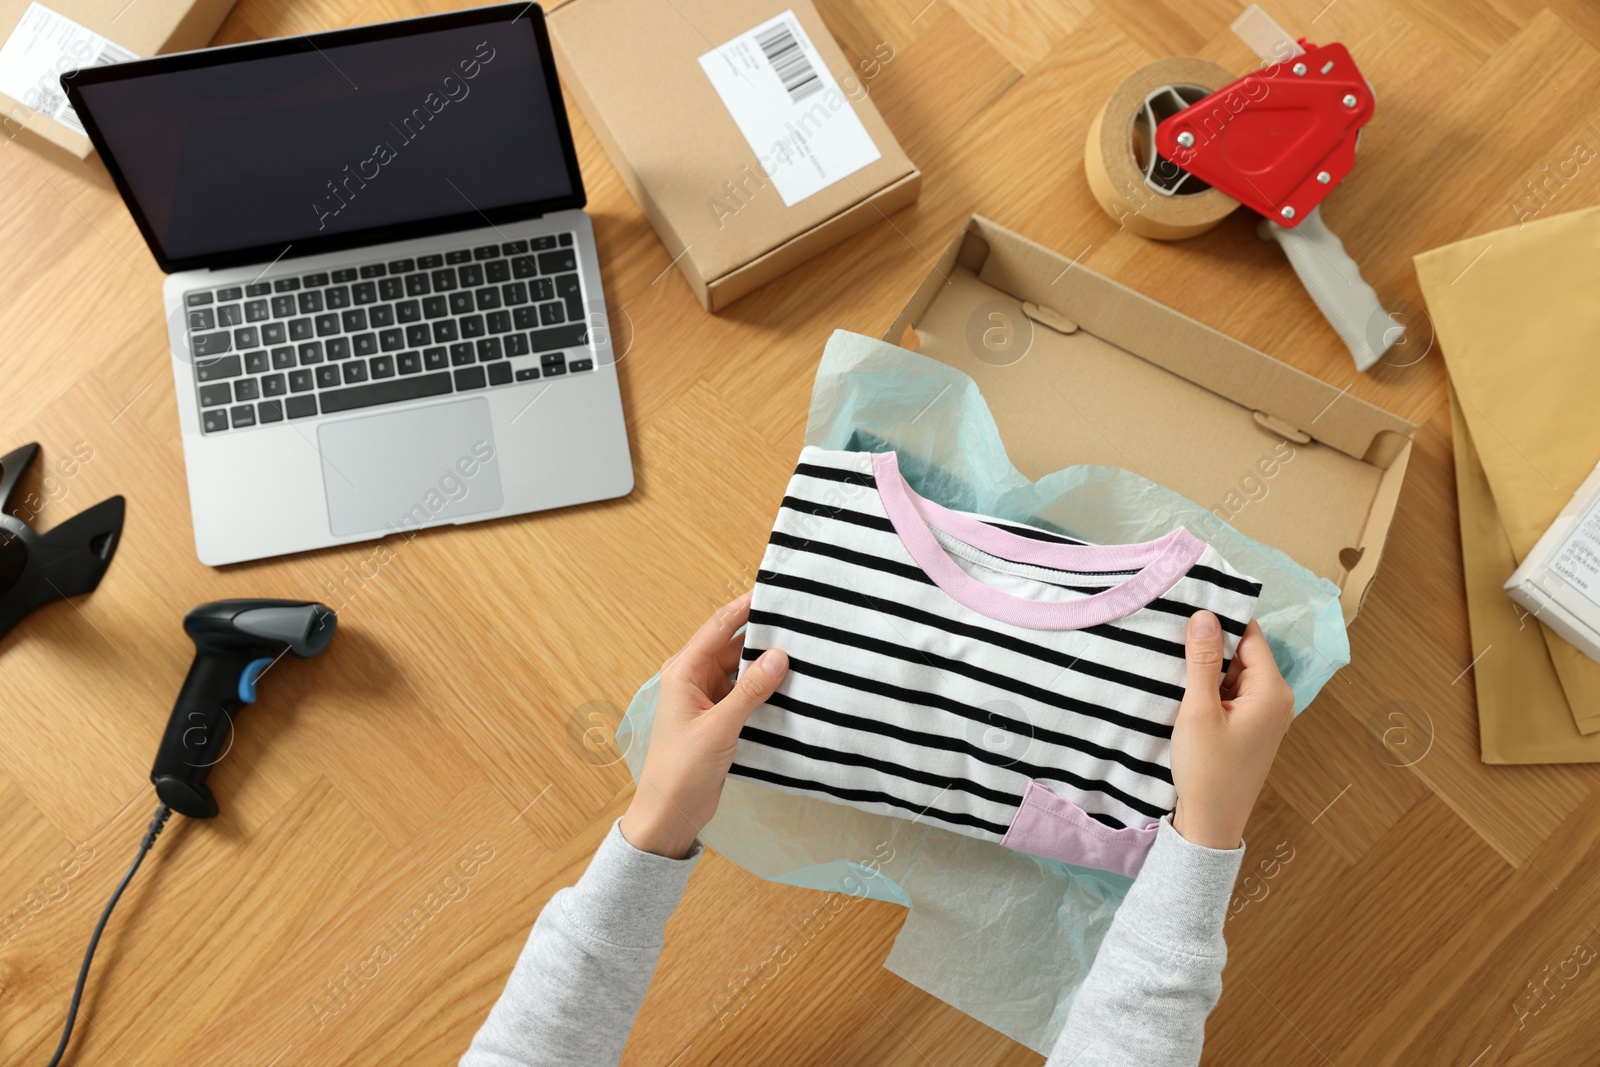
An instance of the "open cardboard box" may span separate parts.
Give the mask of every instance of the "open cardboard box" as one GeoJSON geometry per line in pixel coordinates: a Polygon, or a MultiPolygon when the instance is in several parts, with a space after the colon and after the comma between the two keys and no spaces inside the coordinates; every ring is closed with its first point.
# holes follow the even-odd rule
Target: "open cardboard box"
{"type": "Polygon", "coordinates": [[[972,376],[991,408],[1012,462],[1025,476],[1035,478],[1073,464],[1097,464],[1127,468],[1202,505],[1246,535],[1275,547],[1340,587],[1344,618],[1352,621],[1376,573],[1416,431],[1412,423],[1353,397],[984,219],[974,215],[884,337],[972,376]]]}

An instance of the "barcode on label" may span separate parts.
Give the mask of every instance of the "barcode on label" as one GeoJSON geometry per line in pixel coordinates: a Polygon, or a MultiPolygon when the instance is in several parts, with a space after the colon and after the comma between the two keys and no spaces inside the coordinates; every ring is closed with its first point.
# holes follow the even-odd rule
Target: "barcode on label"
{"type": "MultiPolygon", "coordinates": [[[[96,67],[125,62],[137,58],[134,54],[109,41],[104,42],[89,67],[96,67]]],[[[59,103],[59,109],[55,114],[55,120],[82,135],[87,136],[86,130],[73,108],[63,98],[59,103]]]]}
{"type": "Polygon", "coordinates": [[[138,55],[37,1],[31,0],[8,36],[0,44],[0,92],[22,103],[78,135],[86,133],[82,119],[72,110],[62,80],[69,86],[75,71],[138,60],[138,55]]]}
{"type": "Polygon", "coordinates": [[[798,44],[792,31],[786,24],[778,24],[757,37],[758,44],[793,101],[798,103],[823,87],[808,57],[798,44]]]}
{"type": "Polygon", "coordinates": [[[59,104],[59,110],[53,115],[56,121],[82,136],[87,136],[86,131],[74,110],[62,99],[59,104]]]}
{"type": "Polygon", "coordinates": [[[133,54],[123,49],[110,41],[105,41],[91,66],[96,67],[129,61],[135,58],[133,54]]]}

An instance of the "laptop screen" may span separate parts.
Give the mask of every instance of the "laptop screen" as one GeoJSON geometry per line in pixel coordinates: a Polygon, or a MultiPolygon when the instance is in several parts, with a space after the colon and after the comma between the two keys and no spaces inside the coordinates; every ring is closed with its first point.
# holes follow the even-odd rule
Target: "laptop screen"
{"type": "Polygon", "coordinates": [[[163,270],[227,266],[485,225],[583,204],[582,188],[540,10],[532,4],[514,4],[296,38],[288,38],[85,70],[62,80],[163,270]]]}

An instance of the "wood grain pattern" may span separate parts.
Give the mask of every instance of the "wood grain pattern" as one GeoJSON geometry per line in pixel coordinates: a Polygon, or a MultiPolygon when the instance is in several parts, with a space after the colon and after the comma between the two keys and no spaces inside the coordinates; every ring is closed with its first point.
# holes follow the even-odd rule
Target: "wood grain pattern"
{"type": "MultiPolygon", "coordinates": [[[[617,337],[639,486],[627,500],[415,536],[381,557],[364,545],[213,571],[194,560],[155,266],[102,169],[33,143],[2,141],[0,447],[41,440],[46,464],[81,444],[93,454],[71,477],[29,478],[45,527],[116,491],[130,496],[126,542],[99,592],[37,614],[0,649],[0,1064],[42,1064],[53,1047],[85,938],[153,808],[146,768],[191,654],[178,622],[194,602],[237,595],[319,596],[341,609],[341,636],[329,655],[278,674],[214,776],[225,814],[211,825],[174,823],[120,908],[99,956],[73,1063],[452,1063],[489,1009],[541,904],[576,876],[631,792],[625,766],[584,742],[614,724],[634,689],[715,605],[748,587],[802,432],[815,359],[834,327],[881,334],[969,213],[978,211],[1422,427],[1379,579],[1351,633],[1354,658],[1291,732],[1250,825],[1222,1000],[1210,1023],[1207,1064],[1599,1064],[1593,1019],[1600,1006],[1600,768],[1482,766],[1468,666],[1477,655],[1466,629],[1442,370],[1409,261],[1416,251],[1511,223],[1545,168],[1600,135],[1600,14],[1584,0],[1283,0],[1265,5],[1292,32],[1348,44],[1382,101],[1353,175],[1324,212],[1379,293],[1409,316],[1409,348],[1361,376],[1273,247],[1256,240],[1242,213],[1201,239],[1164,246],[1123,233],[1094,206],[1080,170],[1087,123],[1130,65],[1189,52],[1244,70],[1252,57],[1227,29],[1238,4],[1068,0],[821,0],[825,18],[926,180],[922,200],[714,317],[701,312],[584,123],[573,114],[617,337]],[[1397,708],[1415,736],[1384,746],[1397,708]]],[[[629,1064],[1036,1065],[1040,1058],[882,970],[903,911],[767,883],[711,854],[693,879],[624,1061],[629,1064]]],[[[424,13],[412,0],[243,0],[217,38],[229,42],[424,13]]],[[[1593,180],[1548,192],[1542,212],[1592,204],[1593,180]]]]}

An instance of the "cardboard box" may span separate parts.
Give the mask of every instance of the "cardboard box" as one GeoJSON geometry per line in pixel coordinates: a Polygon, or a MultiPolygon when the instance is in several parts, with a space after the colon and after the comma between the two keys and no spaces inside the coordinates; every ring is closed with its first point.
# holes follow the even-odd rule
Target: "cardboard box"
{"type": "Polygon", "coordinates": [[[947,363],[972,377],[989,403],[1013,463],[1031,479],[1076,463],[1127,468],[1204,506],[1248,536],[1275,547],[1340,587],[1345,621],[1352,620],[1375,576],[1417,427],[1326,384],[986,220],[974,215],[884,337],[947,363]]]}
{"type": "Polygon", "coordinates": [[[59,0],[36,6],[31,0],[0,0],[0,41],[5,41],[14,61],[8,73],[0,52],[0,129],[8,140],[23,132],[43,139],[84,160],[92,151],[91,141],[72,120],[69,108],[65,123],[51,116],[56,104],[51,93],[62,95],[58,81],[52,86],[49,73],[42,85],[38,74],[51,71],[57,80],[62,71],[130,58],[145,58],[159,53],[195,49],[206,46],[233,7],[233,0],[59,0]],[[18,59],[28,67],[27,76],[18,83],[18,59]],[[82,34],[64,19],[91,33],[82,34]],[[27,15],[29,25],[19,25],[27,15]]]}
{"type": "MultiPolygon", "coordinates": [[[[917,199],[922,175],[901,150],[810,0],[569,0],[548,14],[552,41],[564,85],[703,306],[714,311],[917,199]],[[784,82],[779,69],[800,80],[819,73],[798,58],[799,51],[826,70],[816,90],[794,103],[798,119],[771,128],[791,130],[778,140],[744,132],[707,70],[722,76],[723,66],[703,67],[700,59],[788,11],[812,46],[765,57],[753,49],[750,67],[729,74],[753,99],[784,82]],[[828,171],[831,183],[787,205],[785,182],[804,177],[811,148],[857,141],[868,136],[879,157],[854,170],[850,159],[828,171]],[[773,143],[764,153],[751,145],[773,143]]],[[[792,91],[805,94],[810,85],[801,81],[792,91]]]]}

